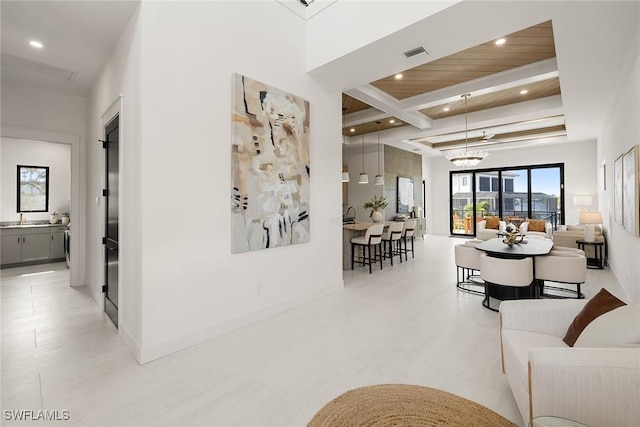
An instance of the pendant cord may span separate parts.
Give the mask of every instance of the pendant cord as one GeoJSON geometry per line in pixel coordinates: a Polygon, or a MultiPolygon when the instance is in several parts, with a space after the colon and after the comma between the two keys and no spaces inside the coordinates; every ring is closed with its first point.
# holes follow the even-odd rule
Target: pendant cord
{"type": "Polygon", "coordinates": [[[378,124],[378,136],[377,134],[378,140],[377,142],[378,146],[377,146],[378,162],[377,175],[380,175],[380,126],[381,122],[379,121],[375,122],[378,124]]]}

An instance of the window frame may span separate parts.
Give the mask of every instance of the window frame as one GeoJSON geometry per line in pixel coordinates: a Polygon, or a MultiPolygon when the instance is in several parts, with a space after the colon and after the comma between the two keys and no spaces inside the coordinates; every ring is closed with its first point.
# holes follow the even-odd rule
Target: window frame
{"type": "Polygon", "coordinates": [[[17,213],[40,213],[49,211],[50,179],[50,168],[47,166],[25,165],[17,165],[17,176],[16,187],[17,191],[16,210],[17,213]],[[44,170],[45,176],[45,201],[43,209],[22,209],[22,198],[21,183],[22,185],[21,173],[22,169],[28,169],[40,169],[44,170]]]}

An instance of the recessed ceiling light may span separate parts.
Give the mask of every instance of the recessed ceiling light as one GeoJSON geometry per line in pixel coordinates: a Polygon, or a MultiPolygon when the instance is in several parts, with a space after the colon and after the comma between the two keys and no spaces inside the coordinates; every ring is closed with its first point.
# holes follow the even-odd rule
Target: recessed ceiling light
{"type": "Polygon", "coordinates": [[[395,121],[394,119],[390,119],[389,122],[390,123],[392,124],[396,122],[395,121]]]}
{"type": "Polygon", "coordinates": [[[449,107],[444,107],[443,111],[447,112],[451,110],[450,109],[449,107]]]}
{"type": "Polygon", "coordinates": [[[395,79],[399,80],[403,78],[403,74],[401,73],[399,73],[395,75],[395,79]]]}
{"type": "Polygon", "coordinates": [[[40,42],[36,40],[32,40],[28,42],[32,47],[39,48],[43,48],[43,44],[40,42]]]}
{"type": "Polygon", "coordinates": [[[350,131],[351,132],[355,132],[355,128],[351,128],[350,131]]]}
{"type": "Polygon", "coordinates": [[[500,38],[495,41],[495,45],[502,45],[506,43],[506,39],[504,38],[500,38]]]}
{"type": "Polygon", "coordinates": [[[528,90],[526,89],[524,89],[519,92],[521,93],[519,94],[524,95],[528,93],[528,90]]]}

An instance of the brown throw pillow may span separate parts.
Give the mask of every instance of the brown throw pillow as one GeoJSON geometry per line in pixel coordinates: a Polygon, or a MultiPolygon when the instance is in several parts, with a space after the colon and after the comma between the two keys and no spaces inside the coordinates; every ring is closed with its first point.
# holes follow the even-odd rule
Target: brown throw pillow
{"type": "Polygon", "coordinates": [[[486,229],[499,229],[499,226],[500,222],[499,217],[492,216],[486,218],[486,229]]]}
{"type": "Polygon", "coordinates": [[[626,304],[608,292],[606,289],[602,288],[593,298],[588,301],[580,313],[574,319],[572,323],[569,327],[563,340],[568,346],[573,347],[578,338],[587,325],[599,316],[626,304]]]}
{"type": "Polygon", "coordinates": [[[542,220],[537,220],[529,219],[528,231],[543,232],[545,232],[546,221],[542,220]]]}

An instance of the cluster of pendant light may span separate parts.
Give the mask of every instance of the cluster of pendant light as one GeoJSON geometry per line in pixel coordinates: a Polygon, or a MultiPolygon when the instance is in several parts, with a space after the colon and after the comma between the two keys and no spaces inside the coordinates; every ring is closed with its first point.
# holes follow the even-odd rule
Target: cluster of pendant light
{"type": "MultiPolygon", "coordinates": [[[[377,173],[374,181],[374,185],[384,185],[384,180],[383,176],[380,171],[380,128],[381,122],[377,121],[378,128],[377,133],[377,173]]],[[[362,135],[362,167],[358,183],[361,184],[368,184],[369,182],[368,174],[365,171],[364,162],[364,132],[362,135]]]]}

